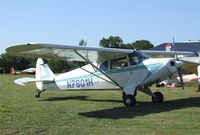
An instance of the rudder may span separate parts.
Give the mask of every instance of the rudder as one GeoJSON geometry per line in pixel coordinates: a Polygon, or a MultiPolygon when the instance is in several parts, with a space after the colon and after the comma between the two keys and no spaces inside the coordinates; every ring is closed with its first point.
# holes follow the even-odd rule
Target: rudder
{"type": "MultiPolygon", "coordinates": [[[[41,59],[43,58],[39,58],[37,59],[36,68],[36,74],[35,76],[36,80],[44,80],[52,78],[56,77],[55,76],[54,74],[47,64],[45,64],[43,60],[41,59]]],[[[36,81],[36,85],[39,90],[44,90],[43,82],[41,81],[36,81]]]]}

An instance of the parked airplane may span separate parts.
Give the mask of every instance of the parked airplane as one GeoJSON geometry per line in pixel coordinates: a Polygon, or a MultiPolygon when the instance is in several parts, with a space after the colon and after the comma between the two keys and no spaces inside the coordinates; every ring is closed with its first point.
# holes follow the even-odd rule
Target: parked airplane
{"type": "MultiPolygon", "coordinates": [[[[176,74],[174,75],[169,77],[161,82],[157,84],[156,83],[156,87],[166,87],[164,86],[169,87],[180,87],[181,85],[181,81],[180,77],[176,74]]],[[[184,83],[195,81],[199,80],[198,79],[198,76],[195,74],[185,74],[187,75],[182,75],[182,79],[184,83]]]]}
{"type": "Polygon", "coordinates": [[[30,68],[23,70],[17,70],[13,68],[15,67],[11,67],[10,70],[10,74],[14,75],[25,74],[35,74],[36,68],[30,68]]]}
{"type": "Polygon", "coordinates": [[[170,75],[175,73],[178,71],[181,81],[183,87],[181,68],[184,62],[200,63],[200,59],[196,53],[190,52],[176,51],[178,52],[172,51],[168,52],[164,51],[160,51],[140,50],[141,51],[123,49],[107,48],[79,47],[81,46],[54,45],[52,44],[40,44],[27,44],[19,45],[7,48],[7,52],[11,55],[17,56],[30,57],[38,58],[36,66],[36,73],[35,78],[23,78],[15,80],[15,83],[22,85],[26,83],[32,82],[36,82],[37,89],[35,97],[40,97],[40,93],[46,90],[52,89],[67,90],[105,89],[121,89],[123,94],[122,96],[123,102],[126,106],[135,106],[136,102],[136,98],[135,97],[138,90],[146,94],[151,96],[153,102],[159,103],[163,102],[164,98],[162,93],[158,92],[153,93],[149,87],[150,86],[163,80],[170,75]],[[56,58],[63,59],[69,62],[74,61],[83,61],[89,64],[71,71],[59,75],[55,75],[51,70],[47,64],[41,58],[56,58]],[[150,58],[146,55],[158,55],[156,54],[169,55],[190,55],[190,57],[172,58],[150,58]]]}
{"type": "Polygon", "coordinates": [[[20,72],[27,74],[34,74],[36,72],[36,68],[29,68],[24,70],[23,70],[20,72]]]}

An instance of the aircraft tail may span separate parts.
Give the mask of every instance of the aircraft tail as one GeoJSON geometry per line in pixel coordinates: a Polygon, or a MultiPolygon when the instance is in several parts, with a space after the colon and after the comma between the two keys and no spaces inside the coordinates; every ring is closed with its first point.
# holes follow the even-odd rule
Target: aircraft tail
{"type": "Polygon", "coordinates": [[[39,58],[37,59],[36,68],[36,73],[35,77],[36,81],[36,85],[39,90],[43,90],[44,88],[43,83],[48,80],[52,81],[53,80],[55,76],[54,74],[47,64],[45,64],[43,60],[41,59],[43,58],[39,58]]]}
{"type": "Polygon", "coordinates": [[[43,58],[38,58],[36,65],[36,71],[35,78],[24,78],[16,79],[14,82],[19,85],[25,86],[26,83],[29,83],[36,82],[37,89],[42,91],[43,90],[45,89],[44,84],[45,83],[55,82],[54,81],[55,76],[54,74],[47,64],[45,64],[43,60],[41,59],[43,58]]]}

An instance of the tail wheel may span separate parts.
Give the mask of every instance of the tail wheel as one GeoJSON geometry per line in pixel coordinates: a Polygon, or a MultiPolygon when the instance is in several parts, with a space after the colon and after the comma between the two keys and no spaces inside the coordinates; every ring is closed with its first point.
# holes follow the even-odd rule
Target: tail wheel
{"type": "Polygon", "coordinates": [[[130,107],[131,106],[135,106],[136,104],[136,100],[135,96],[131,95],[124,95],[123,98],[123,102],[125,105],[126,106],[130,107]]]}
{"type": "Polygon", "coordinates": [[[40,98],[41,91],[40,90],[36,90],[35,94],[35,98],[40,98]]]}
{"type": "Polygon", "coordinates": [[[164,98],[163,94],[160,92],[155,92],[154,95],[156,96],[152,97],[152,101],[155,103],[162,103],[164,99],[164,98]]]}

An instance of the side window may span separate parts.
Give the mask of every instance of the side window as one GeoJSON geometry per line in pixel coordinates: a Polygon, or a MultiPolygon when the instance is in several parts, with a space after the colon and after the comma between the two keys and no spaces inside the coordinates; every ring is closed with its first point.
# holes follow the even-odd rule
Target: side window
{"type": "Polygon", "coordinates": [[[100,66],[100,70],[107,71],[108,69],[108,61],[103,62],[100,66]]]}
{"type": "Polygon", "coordinates": [[[127,57],[121,57],[123,58],[119,58],[111,60],[110,63],[111,64],[110,67],[111,71],[113,69],[117,69],[121,68],[126,67],[128,66],[128,62],[127,57]]]}
{"type": "Polygon", "coordinates": [[[140,59],[136,56],[130,56],[129,59],[130,59],[130,63],[131,65],[135,65],[139,63],[140,63],[140,59]]]}

